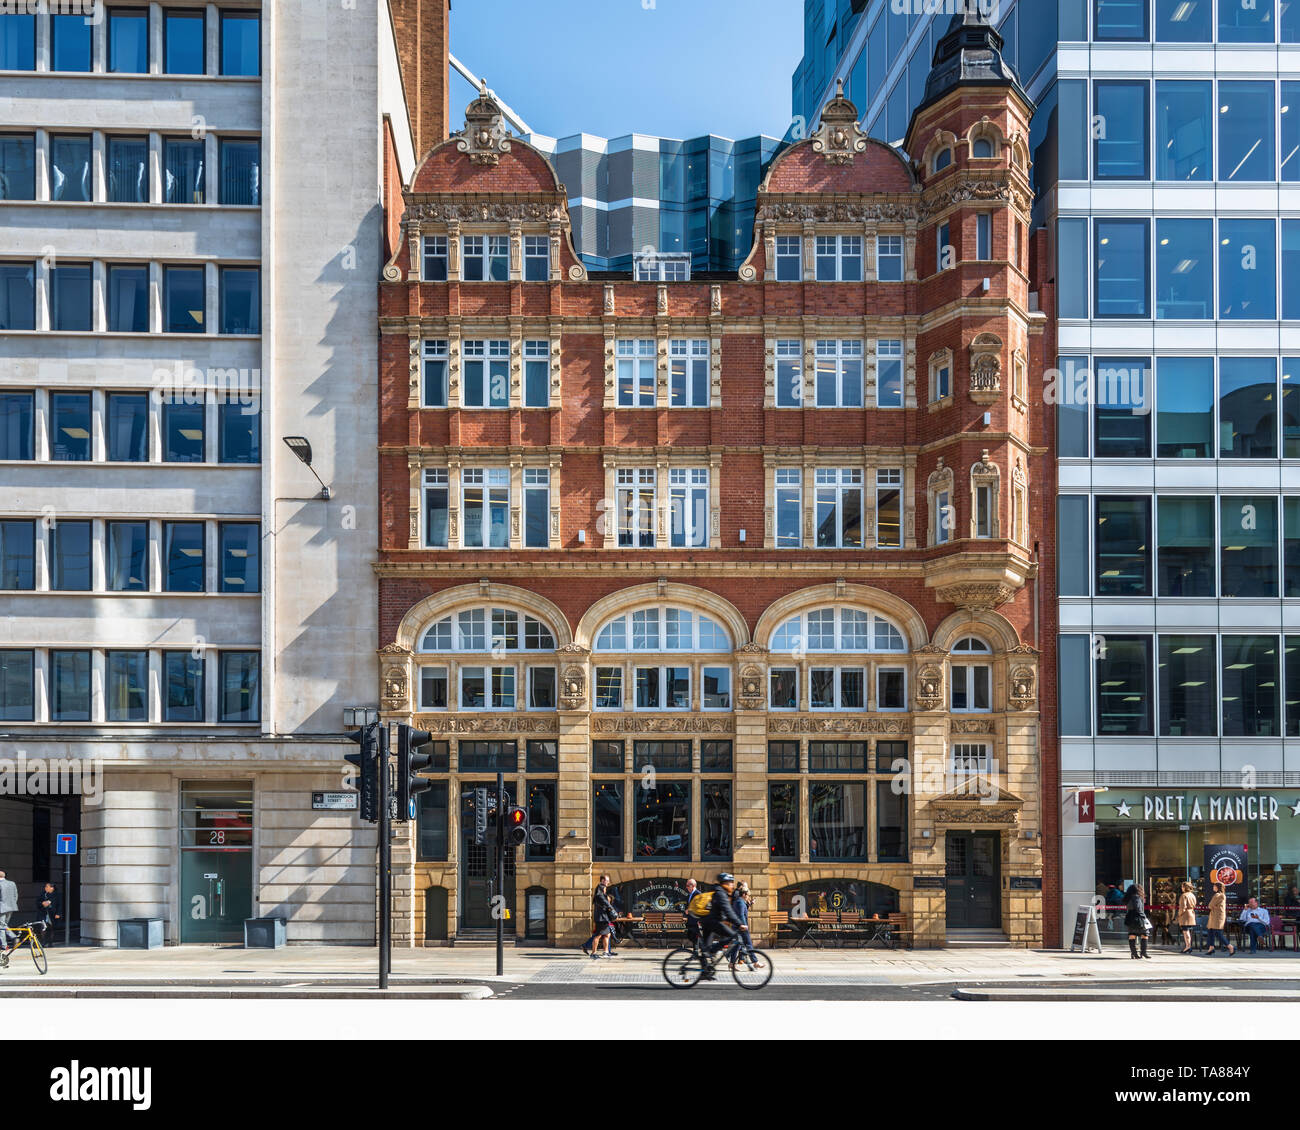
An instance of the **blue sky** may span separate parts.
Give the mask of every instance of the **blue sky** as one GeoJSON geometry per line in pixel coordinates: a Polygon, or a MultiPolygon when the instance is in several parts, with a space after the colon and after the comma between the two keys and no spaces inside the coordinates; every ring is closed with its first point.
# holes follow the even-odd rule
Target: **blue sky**
{"type": "MultiPolygon", "coordinates": [[[[802,0],[558,0],[451,0],[451,52],[477,74],[537,132],[558,137],[582,131],[608,137],[634,132],[685,139],[710,132],[736,139],[764,133],[781,137],[791,116],[790,76],[802,57],[802,0]]],[[[473,91],[457,74],[450,92],[452,130],[459,128],[473,91]]]]}

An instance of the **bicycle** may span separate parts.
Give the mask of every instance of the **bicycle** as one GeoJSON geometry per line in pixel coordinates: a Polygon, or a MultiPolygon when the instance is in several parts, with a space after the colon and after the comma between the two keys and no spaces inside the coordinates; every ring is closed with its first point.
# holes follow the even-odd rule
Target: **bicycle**
{"type": "Polygon", "coordinates": [[[699,942],[690,947],[680,947],[667,954],[662,964],[663,976],[671,987],[680,989],[693,987],[709,973],[715,971],[725,955],[732,977],[740,987],[751,990],[762,989],[770,980],[773,973],[772,961],[765,951],[742,945],[742,935],[738,933],[729,943],[708,955],[702,951],[699,942]]]}
{"type": "Polygon", "coordinates": [[[28,947],[39,974],[46,974],[48,967],[46,953],[37,935],[37,931],[43,932],[46,926],[43,922],[37,921],[8,927],[10,932],[18,935],[18,939],[8,951],[0,951],[0,969],[9,967],[11,956],[24,946],[28,947]]]}

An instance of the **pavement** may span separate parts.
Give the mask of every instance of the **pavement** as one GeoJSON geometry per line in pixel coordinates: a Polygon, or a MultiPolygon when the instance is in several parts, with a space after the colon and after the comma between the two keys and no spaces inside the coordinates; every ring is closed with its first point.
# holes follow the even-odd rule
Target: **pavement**
{"type": "MultiPolygon", "coordinates": [[[[1226,956],[1180,955],[1174,949],[1153,948],[1151,960],[1134,962],[1125,948],[1107,946],[1100,955],[1063,951],[958,949],[916,950],[848,950],[782,949],[771,951],[775,972],[770,990],[803,995],[831,989],[831,996],[870,998],[873,990],[891,998],[898,989],[928,987],[963,1000],[1084,1000],[1100,989],[1107,1000],[1157,993],[1153,999],[1242,999],[1245,991],[1264,993],[1258,1000],[1300,1000],[1300,955],[1293,951],[1226,956]]],[[[277,950],[250,950],[228,946],[181,946],[149,951],[80,947],[50,949],[48,975],[39,976],[23,950],[14,955],[10,968],[0,971],[0,996],[281,998],[376,999],[377,950],[372,947],[292,946],[277,950]]],[[[592,960],[575,950],[511,946],[505,950],[505,977],[495,977],[495,953],[491,947],[394,949],[389,996],[404,999],[585,998],[668,990],[659,971],[665,951],[624,947],[617,958],[592,960]]],[[[724,975],[717,983],[697,987],[701,993],[738,991],[724,975]]]]}

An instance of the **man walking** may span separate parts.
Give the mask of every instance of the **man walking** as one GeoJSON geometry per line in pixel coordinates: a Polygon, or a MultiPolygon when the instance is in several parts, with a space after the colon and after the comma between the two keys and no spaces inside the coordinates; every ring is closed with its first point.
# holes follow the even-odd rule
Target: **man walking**
{"type": "Polygon", "coordinates": [[[46,929],[47,939],[42,942],[46,948],[54,944],[55,927],[62,921],[62,911],[61,898],[53,883],[47,880],[38,899],[38,913],[42,919],[46,929]]]}
{"type": "Polygon", "coordinates": [[[4,964],[7,964],[7,954],[17,939],[17,935],[7,929],[11,915],[18,911],[18,893],[16,885],[6,877],[6,873],[0,869],[0,940],[3,944],[4,964]]]}

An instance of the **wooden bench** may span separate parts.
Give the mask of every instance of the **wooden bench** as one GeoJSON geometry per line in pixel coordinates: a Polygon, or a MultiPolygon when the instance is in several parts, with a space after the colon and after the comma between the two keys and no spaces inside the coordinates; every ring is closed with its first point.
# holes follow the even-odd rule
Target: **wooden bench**
{"type": "Polygon", "coordinates": [[[660,912],[647,912],[644,916],[644,921],[637,926],[637,934],[644,939],[654,941],[661,945],[676,944],[686,936],[685,915],[660,912]]]}
{"type": "Polygon", "coordinates": [[[793,940],[793,949],[806,940],[810,941],[818,948],[822,948],[817,936],[817,920],[813,918],[798,918],[792,920],[788,911],[774,911],[768,916],[772,929],[772,946],[777,947],[785,940],[793,940]]]}

